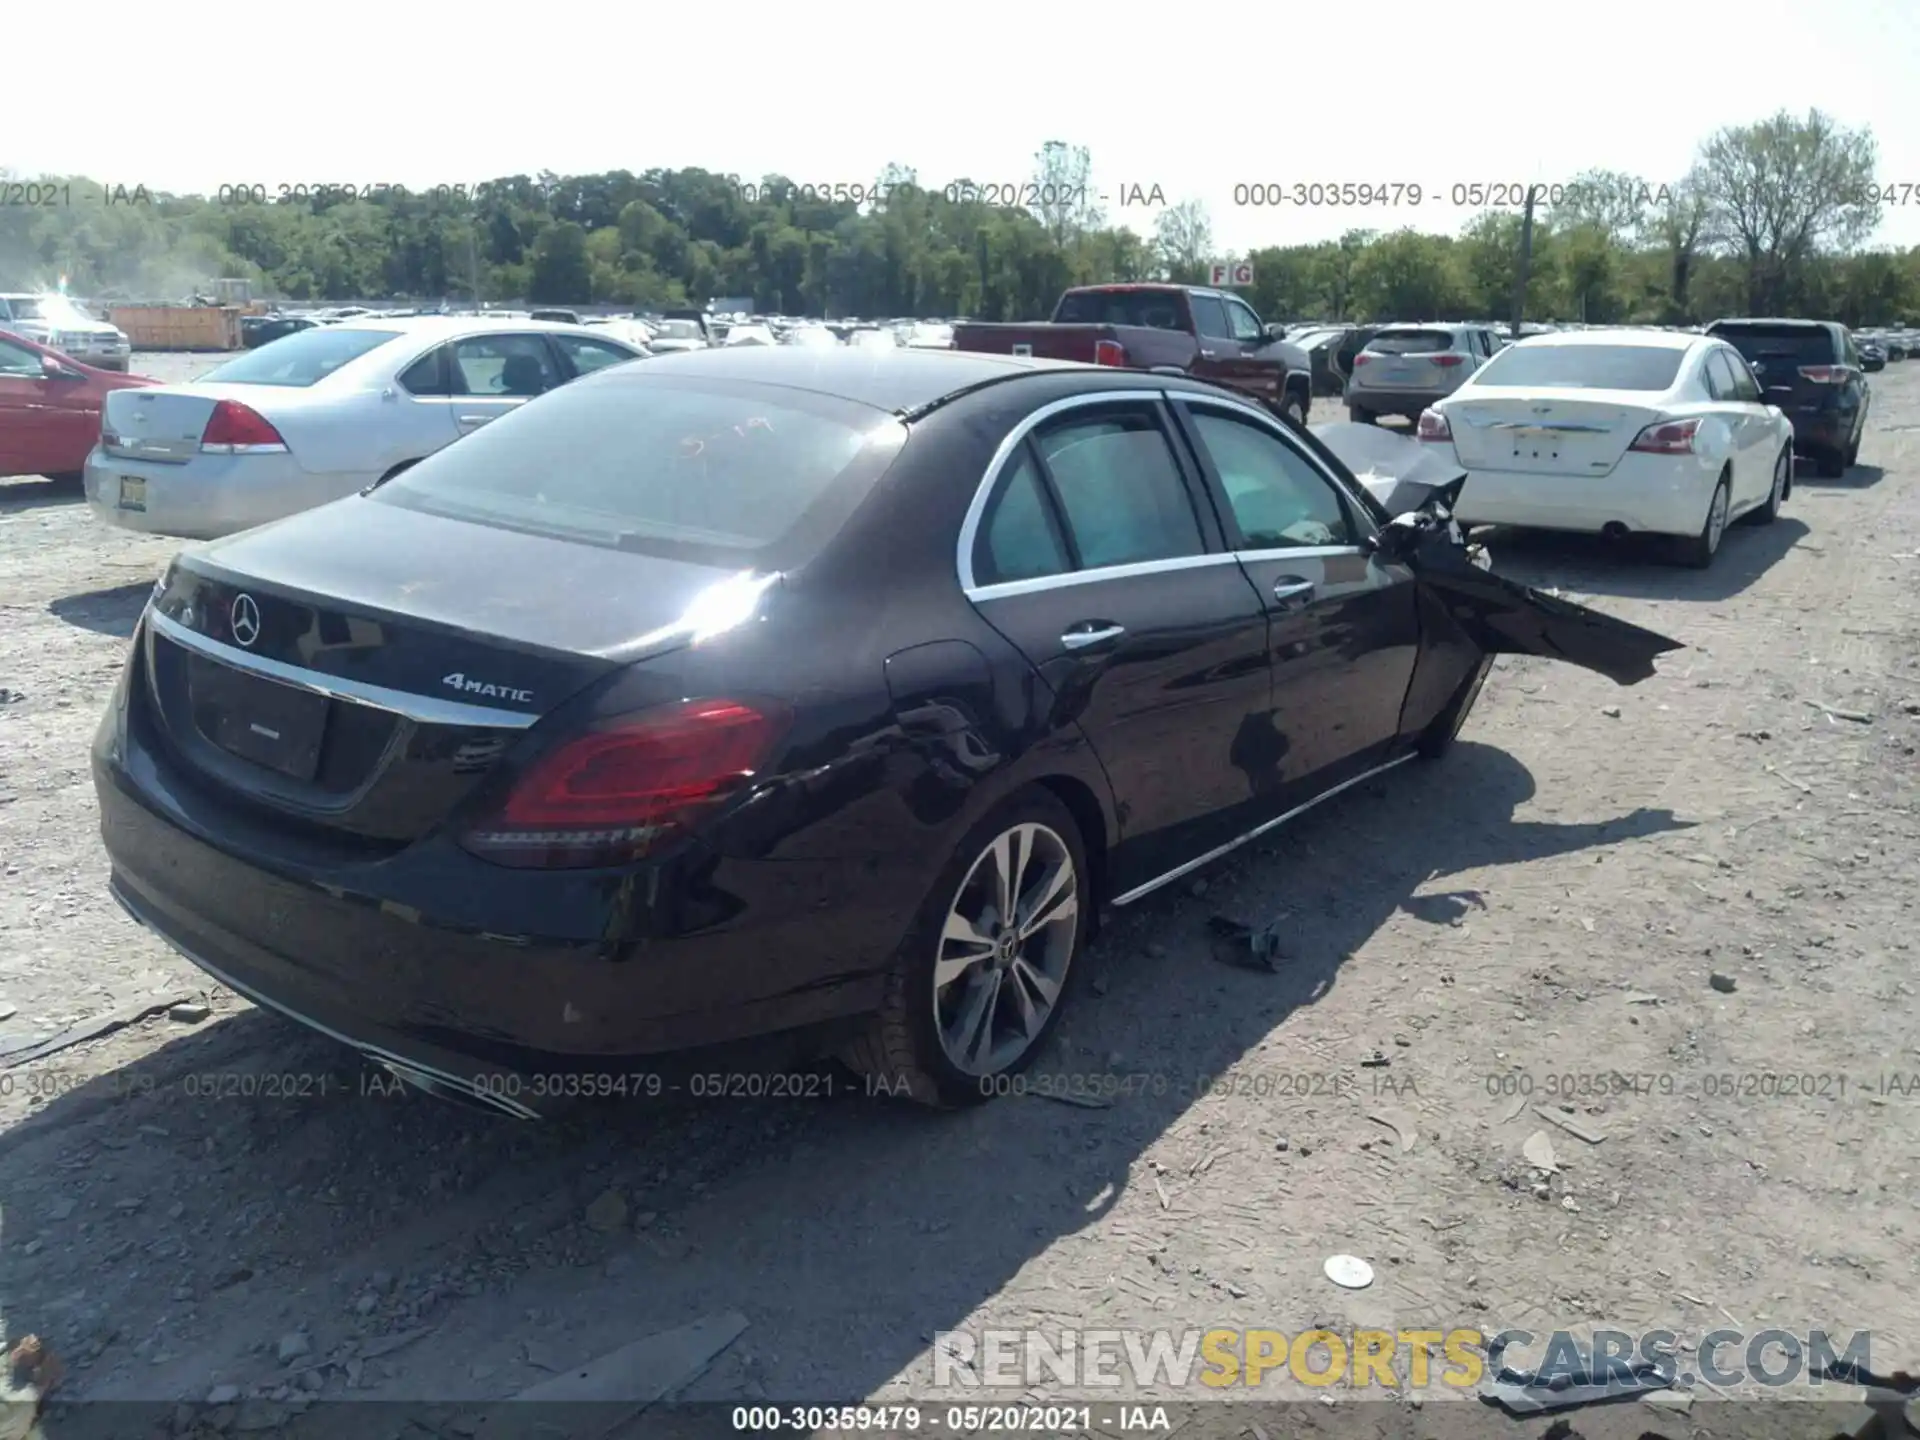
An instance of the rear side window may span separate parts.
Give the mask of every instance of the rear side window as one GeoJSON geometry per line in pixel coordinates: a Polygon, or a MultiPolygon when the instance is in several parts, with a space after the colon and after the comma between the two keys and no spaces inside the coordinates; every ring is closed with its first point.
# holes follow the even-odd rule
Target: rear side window
{"type": "Polygon", "coordinates": [[[448,347],[441,346],[411,364],[399,377],[400,384],[411,394],[418,397],[444,397],[451,393],[448,386],[446,365],[448,347]]]}
{"type": "Polygon", "coordinates": [[[543,337],[535,332],[474,337],[456,342],[452,348],[452,367],[456,393],[474,396],[503,396],[531,398],[559,386],[563,381],[543,337]]]}
{"type": "Polygon", "coordinates": [[[1664,392],[1674,385],[1685,352],[1679,348],[1629,345],[1522,344],[1505,348],[1472,376],[1471,384],[1478,388],[1506,388],[1559,387],[1664,392]]]}
{"type": "Polygon", "coordinates": [[[870,465],[861,462],[888,435],[897,442],[905,429],[880,410],[804,392],[718,381],[654,380],[612,371],[562,387],[536,405],[520,406],[390,480],[372,493],[372,500],[564,539],[744,567],[803,528],[824,538],[832,532],[820,518],[844,499],[848,509],[892,457],[889,449],[870,465]]]}
{"type": "Polygon", "coordinates": [[[1149,411],[1107,411],[1095,417],[1076,418],[1042,429],[1036,441],[1082,568],[1092,569],[1202,554],[1205,547],[1187,488],[1164,431],[1149,411]]]}
{"type": "Polygon", "coordinates": [[[1364,347],[1370,353],[1386,355],[1412,355],[1442,353],[1454,349],[1455,339],[1451,332],[1443,330],[1393,331],[1378,335],[1364,347]]]}
{"type": "Polygon", "coordinates": [[[299,388],[312,387],[346,365],[399,337],[400,331],[333,327],[317,327],[286,336],[220,365],[198,377],[202,382],[243,383],[299,388]]]}
{"type": "Polygon", "coordinates": [[[1198,335],[1216,338],[1231,338],[1224,304],[1216,297],[1196,295],[1189,299],[1198,335]]]}
{"type": "Polygon", "coordinates": [[[1023,446],[1015,463],[988,508],[975,556],[974,575],[976,584],[987,585],[1039,578],[1068,571],[1074,568],[1044,490],[1044,481],[1029,449],[1023,446]]]}
{"type": "Polygon", "coordinates": [[[1764,367],[1770,361],[1784,361],[1791,366],[1845,363],[1832,335],[1825,327],[1816,326],[1748,325],[1710,326],[1708,333],[1734,346],[1750,362],[1757,362],[1764,367]]]}
{"type": "Polygon", "coordinates": [[[1709,394],[1714,400],[1731,401],[1737,399],[1737,384],[1727,361],[1725,352],[1717,349],[1707,355],[1703,368],[1703,374],[1709,394]]]}

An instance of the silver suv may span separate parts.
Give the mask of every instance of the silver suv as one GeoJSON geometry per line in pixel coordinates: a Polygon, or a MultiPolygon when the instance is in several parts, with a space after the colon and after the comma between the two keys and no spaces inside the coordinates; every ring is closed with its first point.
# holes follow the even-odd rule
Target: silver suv
{"type": "Polygon", "coordinates": [[[1501,348],[1503,343],[1488,326],[1445,323],[1427,324],[1395,324],[1384,327],[1357,353],[1344,391],[1351,421],[1373,424],[1380,415],[1398,415],[1412,420],[1428,407],[1445,398],[1501,348]]]}
{"type": "Polygon", "coordinates": [[[131,345],[125,333],[110,323],[96,319],[72,299],[58,294],[0,293],[0,331],[9,331],[58,351],[83,364],[105,370],[126,372],[130,366],[131,345]]]}

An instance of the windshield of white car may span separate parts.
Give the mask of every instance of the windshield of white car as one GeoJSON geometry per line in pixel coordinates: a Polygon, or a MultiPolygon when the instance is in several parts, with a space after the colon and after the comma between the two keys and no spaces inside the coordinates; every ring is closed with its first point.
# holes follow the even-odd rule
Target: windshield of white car
{"type": "Polygon", "coordinates": [[[1521,345],[1505,348],[1470,378],[1473,388],[1570,388],[1662,392],[1672,388],[1685,352],[1675,347],[1636,345],[1521,345]]]}
{"type": "Polygon", "coordinates": [[[317,384],[347,364],[400,336],[400,331],[319,326],[284,336],[212,369],[197,378],[202,381],[304,388],[317,384]]]}

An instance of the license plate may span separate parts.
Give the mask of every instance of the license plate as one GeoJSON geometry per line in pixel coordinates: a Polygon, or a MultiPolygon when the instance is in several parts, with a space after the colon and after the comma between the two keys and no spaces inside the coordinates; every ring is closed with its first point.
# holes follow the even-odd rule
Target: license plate
{"type": "Polygon", "coordinates": [[[196,655],[189,660],[188,692],[195,725],[205,737],[229,753],[297,780],[309,781],[315,777],[330,704],[324,695],[272,681],[196,655]]]}
{"type": "Polygon", "coordinates": [[[118,507],[124,510],[142,512],[146,511],[146,482],[144,478],[121,477],[119,481],[118,507]]]}
{"type": "Polygon", "coordinates": [[[1392,381],[1404,381],[1413,377],[1413,371],[1410,366],[1401,365],[1399,366],[1386,367],[1382,370],[1380,378],[1392,381]]]}

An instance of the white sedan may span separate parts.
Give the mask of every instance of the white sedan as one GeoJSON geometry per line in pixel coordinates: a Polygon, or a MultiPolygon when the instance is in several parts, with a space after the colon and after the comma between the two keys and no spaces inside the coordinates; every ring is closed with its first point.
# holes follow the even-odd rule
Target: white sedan
{"type": "Polygon", "coordinates": [[[1775,519],[1793,484],[1792,424],[1779,408],[1764,403],[1762,391],[1739,351],[1710,335],[1617,329],[1554,333],[1522,340],[1501,350],[1451,395],[1420,415],[1417,434],[1423,442],[1448,447],[1468,476],[1454,512],[1459,522],[1614,535],[1645,533],[1683,537],[1689,564],[1710,566],[1728,524],[1748,514],[1763,523],[1775,519]]]}
{"type": "Polygon", "coordinates": [[[392,475],[525,402],[592,370],[642,357],[645,352],[611,334],[581,326],[482,316],[359,319],[297,332],[237,356],[190,383],[111,392],[103,412],[101,438],[85,463],[85,492],[96,517],[119,528],[192,539],[216,538],[347,496],[392,475]],[[141,403],[116,403],[114,396],[137,394],[141,403]]]}

